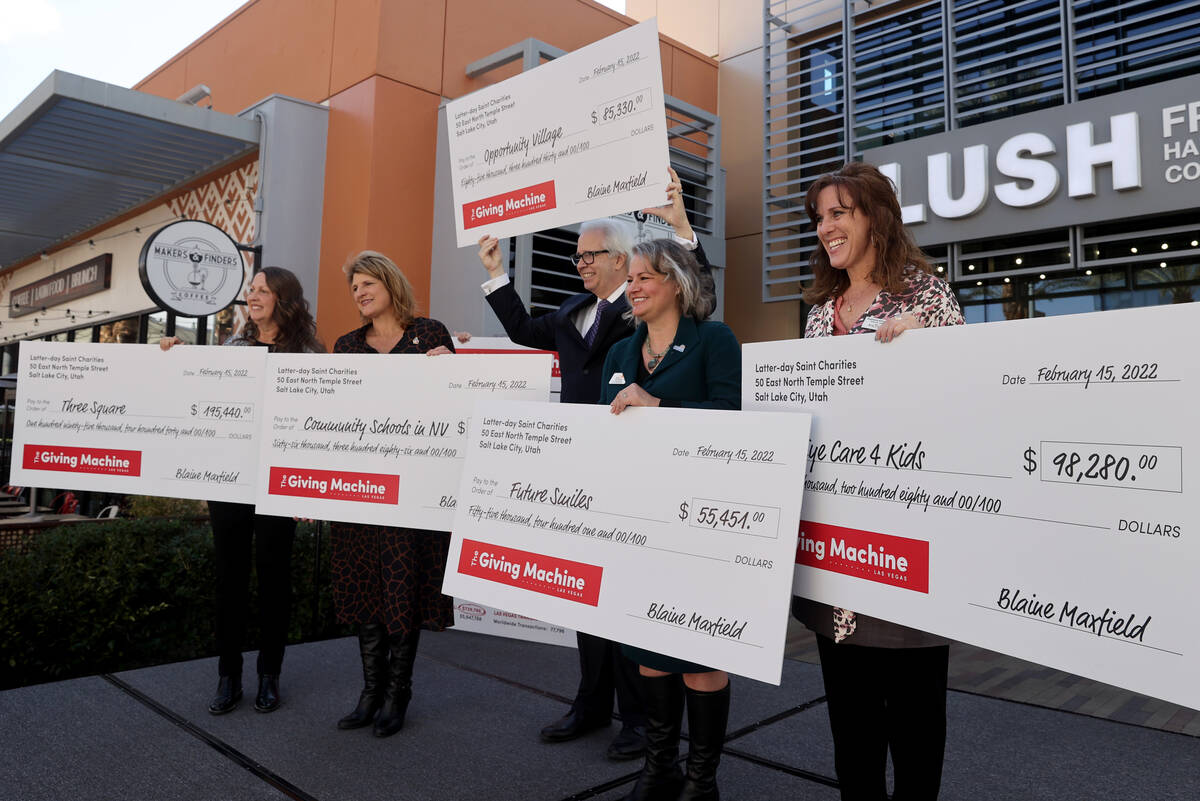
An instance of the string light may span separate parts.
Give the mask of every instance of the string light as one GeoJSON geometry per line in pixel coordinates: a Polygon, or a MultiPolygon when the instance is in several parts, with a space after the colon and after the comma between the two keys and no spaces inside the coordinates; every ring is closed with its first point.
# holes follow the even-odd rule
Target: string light
{"type": "MultiPolygon", "coordinates": [[[[95,236],[86,240],[90,249],[95,249],[97,243],[102,243],[106,241],[132,233],[142,233],[143,225],[138,225],[131,228],[116,232],[99,236],[95,236]]],[[[169,217],[152,223],[147,224],[147,227],[155,228],[170,222],[188,219],[182,214],[174,214],[169,217]]],[[[43,250],[40,255],[40,258],[45,259],[51,258],[48,251],[43,250]]]]}

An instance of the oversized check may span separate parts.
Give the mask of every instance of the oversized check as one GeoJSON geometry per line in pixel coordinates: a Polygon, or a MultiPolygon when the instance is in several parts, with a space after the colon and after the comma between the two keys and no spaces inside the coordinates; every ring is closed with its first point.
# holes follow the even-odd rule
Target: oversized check
{"type": "Polygon", "coordinates": [[[550,400],[558,403],[561,392],[561,372],[558,354],[554,351],[540,350],[517,344],[507,337],[488,337],[478,336],[472,337],[467,343],[456,345],[456,353],[461,354],[508,354],[527,355],[531,353],[549,353],[552,357],[552,361],[550,385],[550,400]]]}
{"type": "Polygon", "coordinates": [[[507,237],[663,204],[669,167],[659,41],[655,20],[648,20],[521,74],[448,103],[449,147],[458,246],[472,245],[484,234],[507,237]]]}
{"type": "Polygon", "coordinates": [[[796,593],[1200,709],[1200,629],[1195,620],[1200,559],[1200,429],[1194,421],[1200,369],[1190,333],[1200,330],[1200,305],[1191,304],[906,332],[886,346],[865,335],[745,345],[743,407],[812,413],[813,421],[796,569],[796,593]]]}
{"type": "Polygon", "coordinates": [[[179,347],[163,353],[157,345],[21,342],[10,480],[12,484],[253,503],[266,354],[266,348],[236,347],[223,348],[179,347]]]}
{"type": "Polygon", "coordinates": [[[708,410],[631,408],[614,417],[606,406],[493,402],[478,404],[463,472],[444,587],[447,594],[778,684],[780,680],[801,495],[797,489],[808,439],[803,419],[782,427],[779,415],[708,410]]]}
{"type": "Polygon", "coordinates": [[[267,359],[264,430],[259,470],[257,505],[260,513],[450,531],[469,425],[477,399],[499,397],[544,401],[548,398],[551,355],[543,354],[479,356],[272,354],[267,359]]]}

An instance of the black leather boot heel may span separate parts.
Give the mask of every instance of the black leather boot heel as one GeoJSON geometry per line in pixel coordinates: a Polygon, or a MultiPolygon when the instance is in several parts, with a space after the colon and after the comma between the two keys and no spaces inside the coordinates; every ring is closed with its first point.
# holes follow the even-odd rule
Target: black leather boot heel
{"type": "Polygon", "coordinates": [[[344,730],[362,728],[372,723],[376,714],[382,705],[387,673],[388,651],[386,627],[382,624],[367,624],[360,627],[359,639],[364,685],[357,705],[353,711],[338,721],[337,728],[344,730]]]}
{"type": "Polygon", "coordinates": [[[384,696],[383,705],[375,722],[374,733],[376,737],[390,737],[403,728],[407,709],[412,696],[411,682],[420,631],[416,629],[408,635],[392,635],[389,640],[391,654],[388,675],[388,682],[384,696]]]}

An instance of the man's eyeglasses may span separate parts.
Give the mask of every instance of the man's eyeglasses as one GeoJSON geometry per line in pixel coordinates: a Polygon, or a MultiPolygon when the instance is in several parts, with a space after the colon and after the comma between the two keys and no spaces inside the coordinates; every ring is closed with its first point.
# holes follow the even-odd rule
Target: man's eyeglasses
{"type": "Polygon", "coordinates": [[[608,249],[603,250],[583,251],[583,252],[571,254],[570,259],[572,264],[577,267],[581,262],[585,265],[589,266],[593,264],[596,256],[599,254],[610,253],[608,249]]]}

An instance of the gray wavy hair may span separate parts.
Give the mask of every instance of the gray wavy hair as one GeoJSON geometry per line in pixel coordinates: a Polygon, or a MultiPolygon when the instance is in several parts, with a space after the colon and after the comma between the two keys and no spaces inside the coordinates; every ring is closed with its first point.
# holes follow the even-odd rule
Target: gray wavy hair
{"type": "Polygon", "coordinates": [[[704,270],[691,252],[673,240],[659,238],[638,242],[633,248],[633,255],[646,259],[652,271],[665,276],[676,283],[679,288],[678,303],[681,314],[703,322],[716,310],[715,282],[709,270],[704,270]]]}

